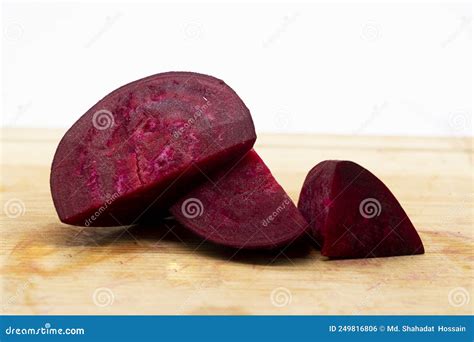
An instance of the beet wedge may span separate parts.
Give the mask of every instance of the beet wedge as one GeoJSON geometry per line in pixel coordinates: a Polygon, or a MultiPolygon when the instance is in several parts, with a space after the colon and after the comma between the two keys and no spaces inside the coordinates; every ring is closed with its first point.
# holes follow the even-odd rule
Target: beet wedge
{"type": "Polygon", "coordinates": [[[307,223],[290,198],[276,181],[267,167],[256,152],[253,150],[237,163],[229,163],[227,167],[212,175],[210,179],[193,189],[171,207],[170,211],[179,222],[202,237],[215,243],[235,248],[258,249],[271,249],[291,243],[303,235],[307,227],[307,223]]]}
{"type": "Polygon", "coordinates": [[[210,170],[231,160],[238,159],[251,149],[256,139],[255,129],[248,109],[235,92],[221,80],[205,75],[187,72],[171,72],[155,75],[130,83],[110,93],[91,108],[67,131],[57,148],[52,165],[50,181],[52,196],[60,221],[70,224],[85,226],[107,226],[135,223],[147,208],[163,212],[186,191],[188,186],[202,170],[210,170]]]}
{"type": "Polygon", "coordinates": [[[369,171],[354,162],[329,160],[319,163],[309,172],[306,178],[299,198],[298,207],[309,224],[312,235],[320,246],[322,255],[332,258],[361,258],[421,254],[425,253],[421,239],[407,215],[395,197],[382,181],[369,171]]]}

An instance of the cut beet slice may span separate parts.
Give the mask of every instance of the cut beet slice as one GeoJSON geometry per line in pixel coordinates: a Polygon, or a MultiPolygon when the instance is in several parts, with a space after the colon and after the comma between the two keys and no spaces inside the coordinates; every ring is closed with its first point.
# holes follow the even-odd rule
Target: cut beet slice
{"type": "Polygon", "coordinates": [[[209,170],[228,161],[242,157],[254,144],[256,136],[249,110],[235,92],[222,81],[213,77],[189,72],[169,72],[148,77],[128,84],[114,91],[101,100],[83,115],[67,132],[60,142],[53,161],[50,181],[53,200],[61,221],[71,224],[89,226],[102,226],[128,224],[135,222],[147,207],[153,206],[154,212],[166,209],[170,201],[177,200],[191,180],[195,179],[200,170],[209,170]]]}
{"type": "Polygon", "coordinates": [[[413,225],[398,201],[385,184],[369,171],[357,164],[349,161],[325,161],[316,165],[309,173],[306,178],[299,198],[298,207],[309,224],[312,235],[320,246],[322,255],[334,258],[360,258],[418,254],[424,254],[424,248],[421,240],[413,225]]]}
{"type": "Polygon", "coordinates": [[[307,224],[305,220],[290,198],[276,181],[267,167],[256,152],[252,150],[242,159],[236,163],[229,163],[228,167],[211,176],[208,181],[199,185],[178,201],[170,210],[177,220],[185,226],[204,238],[215,243],[236,248],[246,248],[251,249],[264,248],[269,249],[288,244],[299,238],[305,231],[307,224]]]}

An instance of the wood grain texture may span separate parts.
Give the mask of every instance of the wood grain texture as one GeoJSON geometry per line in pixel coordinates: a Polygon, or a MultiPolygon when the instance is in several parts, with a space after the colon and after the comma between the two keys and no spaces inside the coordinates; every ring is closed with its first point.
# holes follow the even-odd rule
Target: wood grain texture
{"type": "Polygon", "coordinates": [[[386,183],[400,201],[415,225],[427,249],[424,255],[359,260],[327,261],[317,251],[296,245],[279,255],[230,251],[201,241],[169,221],[166,225],[149,227],[86,229],[61,224],[56,216],[49,190],[49,170],[54,151],[63,132],[58,130],[4,129],[2,133],[1,172],[2,215],[1,220],[1,309],[6,314],[473,314],[473,163],[472,138],[401,138],[393,137],[282,135],[260,135],[256,148],[281,184],[296,202],[306,173],[318,162],[325,159],[350,159],[368,168],[386,183]]]}

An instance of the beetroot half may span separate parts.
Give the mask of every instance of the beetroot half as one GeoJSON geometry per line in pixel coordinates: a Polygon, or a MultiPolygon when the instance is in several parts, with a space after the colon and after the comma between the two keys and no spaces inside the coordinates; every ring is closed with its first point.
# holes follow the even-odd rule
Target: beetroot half
{"type": "Polygon", "coordinates": [[[333,258],[360,258],[420,254],[424,254],[424,248],[421,240],[413,225],[398,201],[385,184],[369,171],[357,164],[349,161],[331,161],[320,162],[310,171],[306,178],[299,198],[298,207],[309,224],[312,235],[322,247],[321,251],[322,255],[333,258]]]}
{"type": "Polygon", "coordinates": [[[305,220],[290,198],[276,181],[267,167],[256,152],[252,150],[236,164],[230,162],[228,167],[212,175],[210,179],[195,188],[171,207],[170,211],[179,222],[199,235],[215,243],[236,248],[254,249],[258,248],[269,249],[288,244],[296,240],[305,232],[307,225],[305,220]]]}
{"type": "Polygon", "coordinates": [[[171,72],[155,75],[130,83],[110,93],[91,108],[69,129],[60,142],[53,160],[50,182],[53,201],[61,221],[74,225],[101,226],[128,224],[135,222],[147,208],[152,207],[156,210],[165,210],[169,202],[177,200],[191,180],[195,179],[200,170],[210,170],[230,160],[239,158],[252,148],[256,138],[254,126],[248,109],[235,92],[222,81],[213,77],[189,72],[171,72]]]}

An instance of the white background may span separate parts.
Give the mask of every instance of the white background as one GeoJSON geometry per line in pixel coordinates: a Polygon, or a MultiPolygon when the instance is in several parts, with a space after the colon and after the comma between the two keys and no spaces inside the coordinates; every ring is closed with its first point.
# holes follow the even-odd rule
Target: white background
{"type": "Polygon", "coordinates": [[[470,4],[342,4],[334,3],[298,4],[291,2],[279,5],[255,2],[238,4],[130,3],[121,4],[92,2],[71,4],[51,3],[3,3],[2,19],[3,35],[2,69],[3,97],[2,126],[68,127],[96,102],[108,93],[123,84],[151,74],[173,70],[195,71],[212,75],[222,79],[235,89],[250,109],[259,132],[307,132],[349,134],[406,135],[472,135],[472,17],[470,4]]]}

